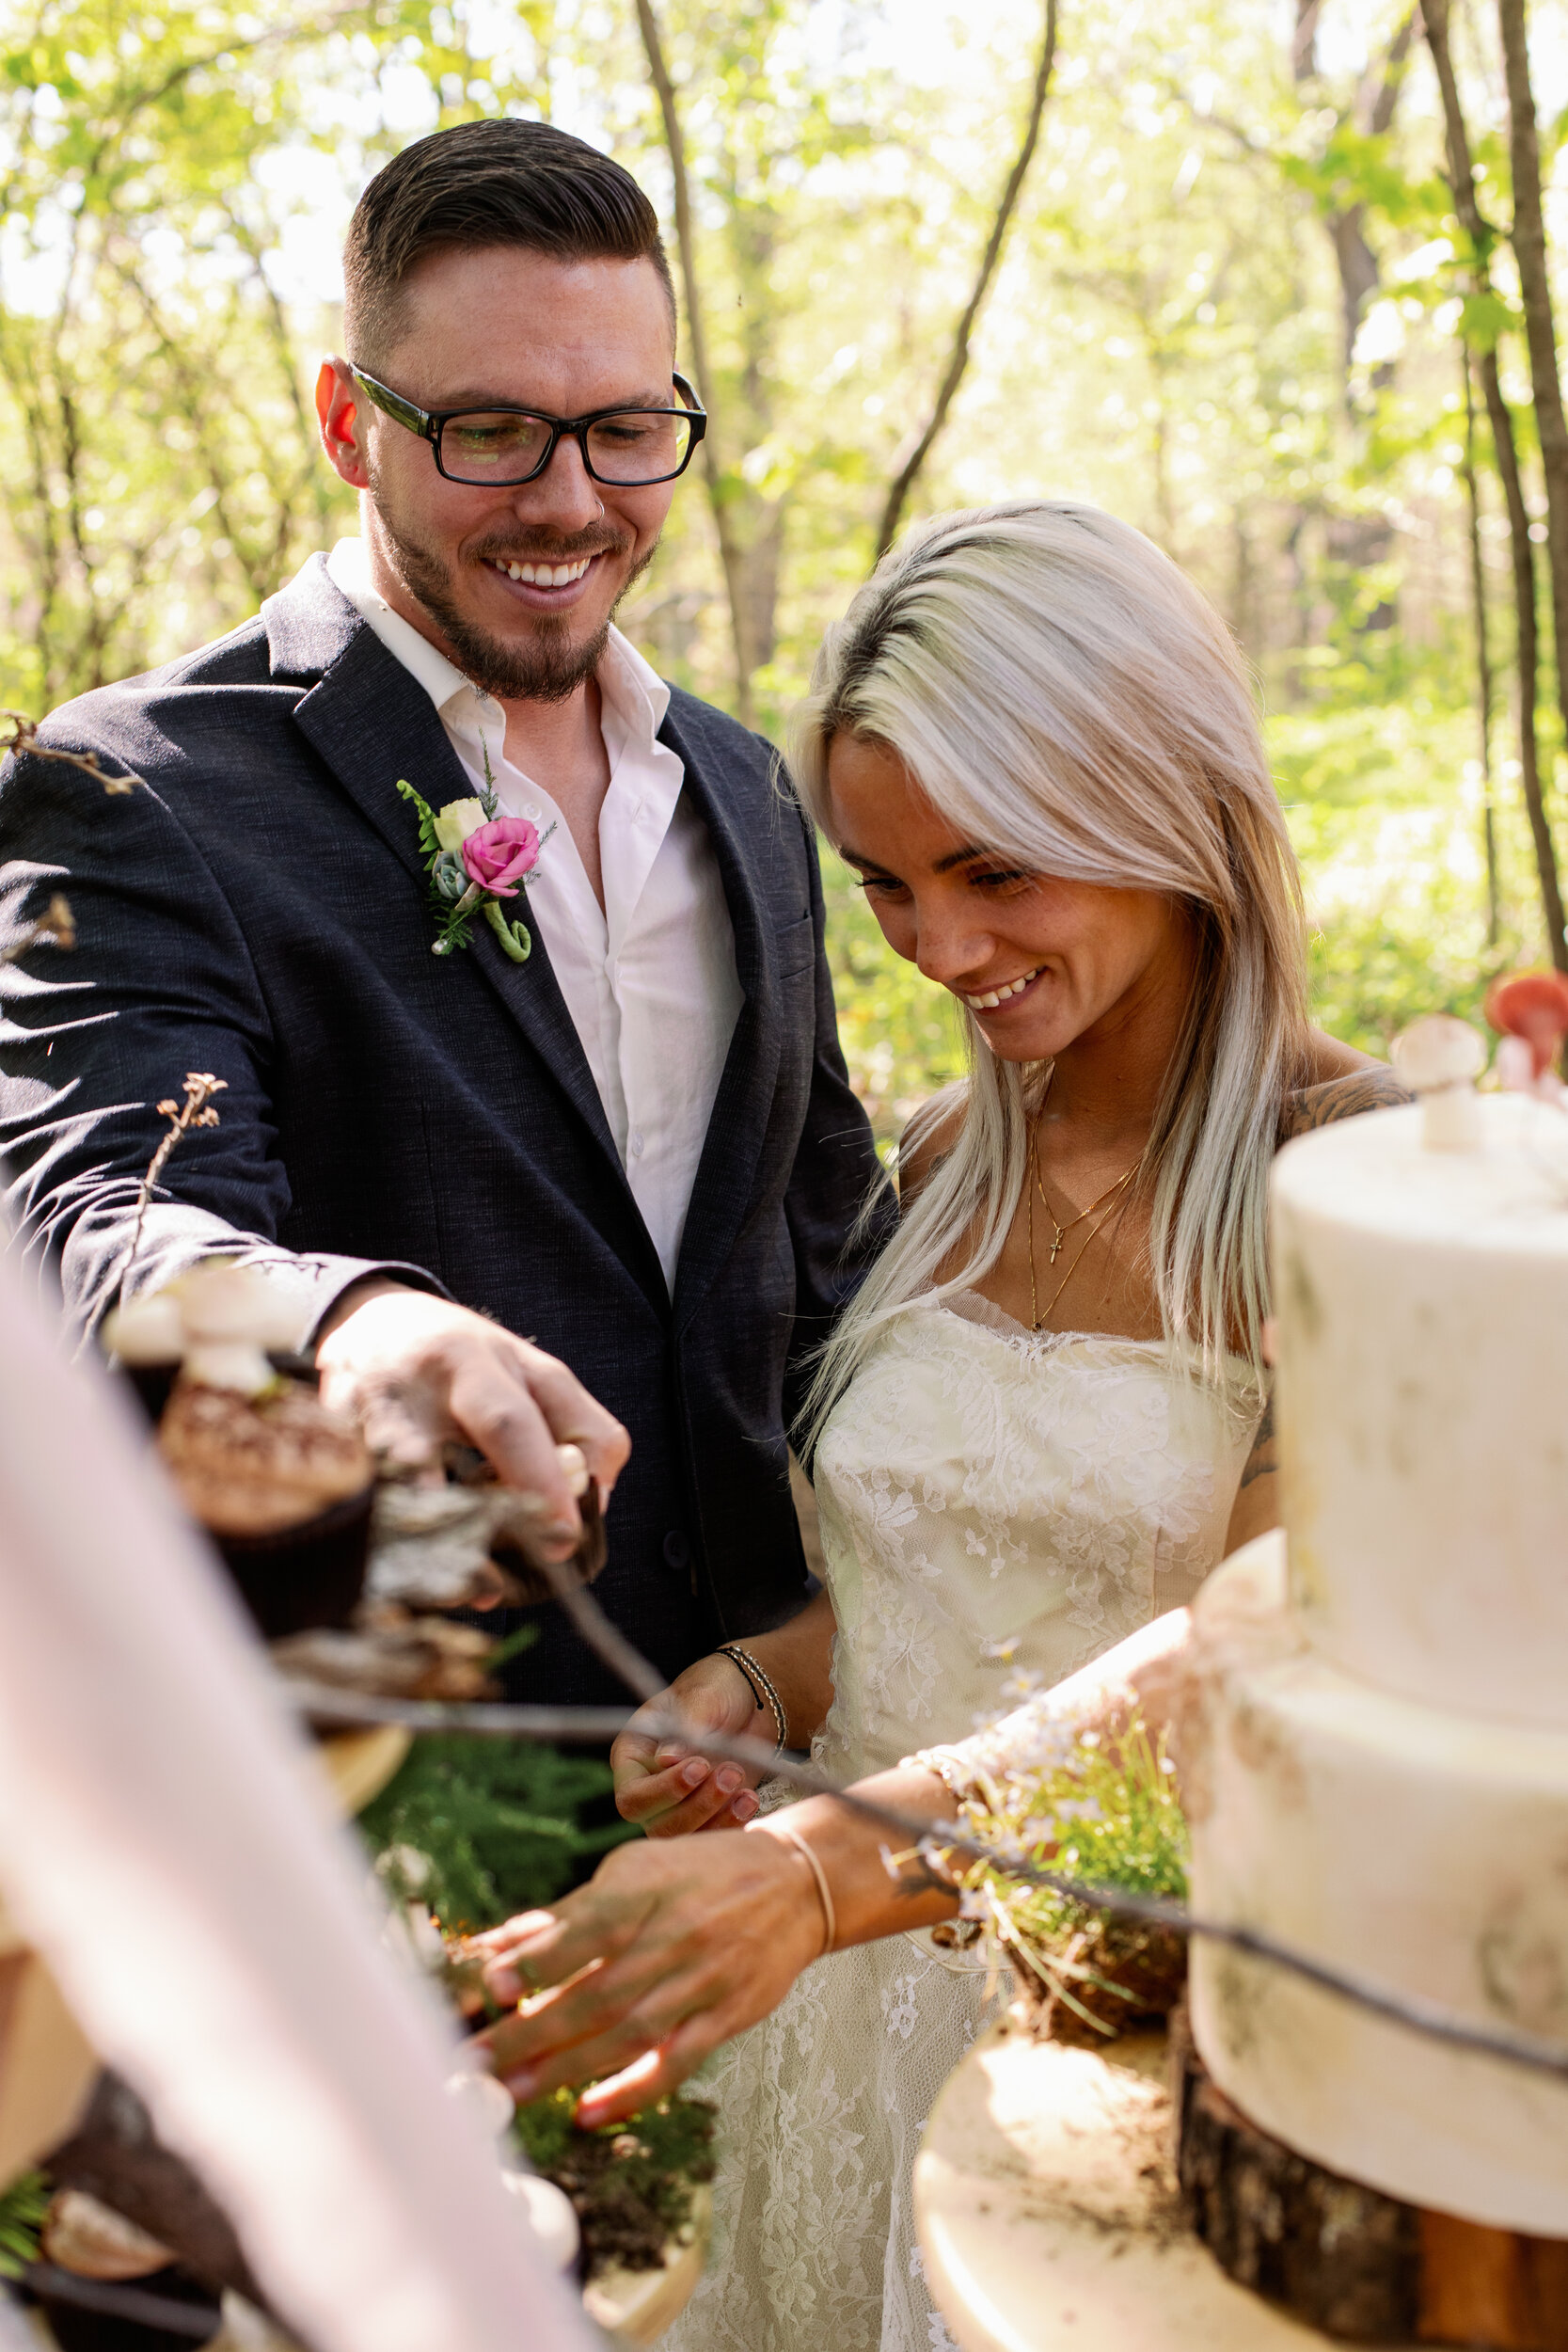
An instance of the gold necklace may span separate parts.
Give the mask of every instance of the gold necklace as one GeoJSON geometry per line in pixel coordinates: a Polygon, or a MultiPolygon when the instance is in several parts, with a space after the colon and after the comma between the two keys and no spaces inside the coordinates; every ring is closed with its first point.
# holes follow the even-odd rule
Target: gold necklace
{"type": "Polygon", "coordinates": [[[1034,1184],[1054,1231],[1048,1263],[1054,1264],[1068,1234],[1132,1181],[1141,1162],[1134,1163],[1105,1191],[1064,1225],[1056,1217],[1044,1190],[1038,1154],[1039,1124],[1054,1072],[1053,1067],[1034,1120],[1031,1140],[1030,1159],[1034,1184]]]}
{"type": "Polygon", "coordinates": [[[1037,1332],[1048,1320],[1091,1245],[1113,1213],[1109,1205],[1085,1235],[1078,1252],[1041,1314],[1037,1303],[1034,1226],[1034,1194],[1037,1190],[1056,1232],[1049,1262],[1053,1263],[1068,1232],[1103,1204],[1109,1204],[1136,1173],[1139,1163],[1135,1163],[1111,1187],[1065,1227],[1058,1225],[1039,1181],[1037,1152],[1038,1112],[1031,1138],[1031,1165],[1035,1174],[1034,1188],[1026,1193],[1026,1226],[1031,1291],[1031,1328],[1037,1332]]]}

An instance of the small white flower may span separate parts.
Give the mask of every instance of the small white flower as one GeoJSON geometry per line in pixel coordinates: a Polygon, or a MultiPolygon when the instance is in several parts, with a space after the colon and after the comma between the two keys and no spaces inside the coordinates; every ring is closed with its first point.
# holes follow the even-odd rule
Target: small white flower
{"type": "Polygon", "coordinates": [[[460,850],[463,842],[489,821],[483,803],[475,797],[446,803],[433,820],[433,831],[442,850],[454,852],[460,850]]]}

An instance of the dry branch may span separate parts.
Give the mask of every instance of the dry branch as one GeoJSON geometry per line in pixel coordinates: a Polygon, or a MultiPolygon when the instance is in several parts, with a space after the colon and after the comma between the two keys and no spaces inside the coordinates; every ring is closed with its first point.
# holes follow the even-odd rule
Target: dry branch
{"type": "Polygon", "coordinates": [[[211,1098],[218,1091],[227,1090],[227,1082],[212,1073],[188,1073],[182,1087],[185,1099],[183,1107],[170,1097],[156,1104],[158,1115],[171,1121],[150,1164],[138,1193],[135,1218],[126,1269],[127,1278],[138,1253],[146,1212],[153,1192],[172,1152],[193,1127],[212,1128],[220,1124],[218,1112],[211,1106],[211,1098]]]}
{"type": "MultiPolygon", "coordinates": [[[[1005,241],[1037,146],[1053,67],[1057,36],[1057,0],[1046,0],[1044,29],[1024,137],[1001,197],[973,290],[956,330],[948,365],[928,421],[888,493],[875,553],[879,561],[894,542],[910,495],[934,442],[942,428],[968,365],[974,328],[999,262],[1005,241]]],[[[648,0],[638,0],[640,13],[648,0]]]]}
{"type": "Polygon", "coordinates": [[[9,709],[0,709],[0,722],[8,724],[10,732],[0,739],[0,753],[8,752],[19,758],[25,756],[74,766],[102,784],[107,795],[129,795],[138,784],[146,789],[146,779],[127,768],[122,775],[112,776],[103,768],[95,752],[83,754],[43,746],[37,741],[38,723],[24,714],[9,709]]]}

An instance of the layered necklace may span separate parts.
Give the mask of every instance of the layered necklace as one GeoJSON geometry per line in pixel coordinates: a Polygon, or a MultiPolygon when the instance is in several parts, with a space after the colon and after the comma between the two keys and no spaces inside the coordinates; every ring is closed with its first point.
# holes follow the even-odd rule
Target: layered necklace
{"type": "Polygon", "coordinates": [[[1031,1294],[1031,1327],[1037,1332],[1047,1322],[1091,1244],[1113,1214],[1114,1208],[1136,1174],[1142,1159],[1133,1163],[1113,1184],[1065,1223],[1058,1220],[1044,1189],[1038,1152],[1040,1122],[1051,1083],[1049,1076],[1030,1135],[1030,1186],[1026,1194],[1028,1255],[1031,1294]],[[1087,1219],[1094,1218],[1062,1279],[1041,1312],[1038,1306],[1036,1263],[1034,1202],[1037,1194],[1053,1231],[1048,1262],[1053,1267],[1069,1234],[1087,1219]]]}

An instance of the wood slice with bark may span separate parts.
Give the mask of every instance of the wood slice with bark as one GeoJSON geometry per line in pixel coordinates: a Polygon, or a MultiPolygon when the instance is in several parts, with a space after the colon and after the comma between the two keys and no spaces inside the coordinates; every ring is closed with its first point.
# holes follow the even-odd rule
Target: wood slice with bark
{"type": "Polygon", "coordinates": [[[1568,2352],[1568,2240],[1535,2238],[1415,2206],[1329,2171],[1254,2126],[1212,2081],[1194,2047],[1184,2008],[1171,2019],[1172,2107],[1180,2184],[1193,2226],[1227,2274],[1331,2337],[1350,2343],[1464,2345],[1473,2352],[1568,2352]]]}

